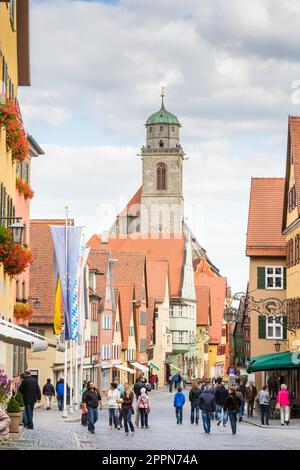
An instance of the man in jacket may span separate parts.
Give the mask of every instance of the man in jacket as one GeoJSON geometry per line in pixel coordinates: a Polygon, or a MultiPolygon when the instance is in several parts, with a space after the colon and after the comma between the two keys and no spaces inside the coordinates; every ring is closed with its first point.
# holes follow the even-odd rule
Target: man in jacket
{"type": "Polygon", "coordinates": [[[36,378],[32,377],[30,371],[26,371],[25,376],[18,390],[22,395],[24,403],[26,418],[26,424],[27,422],[26,429],[33,429],[33,415],[34,407],[36,402],[41,400],[41,391],[36,378]]]}
{"type": "Polygon", "coordinates": [[[211,416],[213,412],[214,414],[215,408],[215,399],[214,395],[210,392],[210,387],[206,385],[203,391],[200,396],[200,408],[202,412],[203,427],[206,434],[210,434],[211,424],[211,416]]]}
{"type": "MultiPolygon", "coordinates": [[[[64,379],[62,378],[57,382],[56,386],[56,390],[58,407],[60,411],[63,411],[64,399],[64,379]]],[[[69,396],[70,392],[70,390],[68,384],[66,385],[67,389],[67,397],[69,396]]]]}
{"type": "Polygon", "coordinates": [[[174,397],[174,401],[173,404],[175,408],[177,423],[182,425],[183,413],[183,407],[185,403],[185,396],[182,392],[182,388],[178,387],[177,392],[174,397]]]}
{"type": "Polygon", "coordinates": [[[222,412],[223,414],[223,425],[225,428],[228,419],[228,415],[227,411],[224,411],[224,406],[229,393],[227,389],[225,388],[225,384],[222,382],[216,389],[215,393],[216,411],[216,418],[218,421],[217,423],[218,427],[221,423],[222,419],[222,412]]]}
{"type": "Polygon", "coordinates": [[[51,384],[51,380],[52,379],[48,378],[46,383],[43,388],[43,393],[46,403],[46,409],[49,410],[51,409],[51,405],[52,399],[55,395],[55,391],[53,385],[51,384]]]}
{"type": "Polygon", "coordinates": [[[87,409],[88,421],[88,431],[93,434],[95,434],[95,424],[97,421],[99,416],[98,413],[98,408],[102,409],[101,395],[94,385],[93,382],[89,382],[88,385],[87,390],[83,393],[82,398],[82,403],[86,405],[87,409]]]}
{"type": "Polygon", "coordinates": [[[245,391],[245,398],[247,405],[247,417],[253,417],[253,412],[255,399],[257,395],[257,390],[253,382],[250,382],[245,391]]]}
{"type": "Polygon", "coordinates": [[[199,422],[199,417],[200,399],[201,391],[198,386],[197,382],[194,381],[192,384],[192,387],[189,394],[189,400],[191,403],[191,424],[195,424],[194,423],[195,420],[196,422],[197,427],[199,422]]]}

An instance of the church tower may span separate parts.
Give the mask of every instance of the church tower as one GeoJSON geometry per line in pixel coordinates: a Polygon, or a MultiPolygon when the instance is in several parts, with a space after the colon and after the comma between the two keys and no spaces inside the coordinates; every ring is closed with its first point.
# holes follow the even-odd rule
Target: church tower
{"type": "Polygon", "coordinates": [[[164,102],[164,91],[161,95],[162,99],[161,109],[149,117],[146,123],[146,145],[141,148],[142,164],[142,183],[141,206],[141,232],[145,234],[181,235],[183,229],[184,203],[182,185],[182,178],[184,153],[180,144],[179,133],[181,126],[176,116],[165,109],[164,102]]]}

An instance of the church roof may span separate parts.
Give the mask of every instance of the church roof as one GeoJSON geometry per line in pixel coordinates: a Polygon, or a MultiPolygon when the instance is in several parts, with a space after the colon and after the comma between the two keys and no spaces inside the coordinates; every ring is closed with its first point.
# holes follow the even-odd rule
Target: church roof
{"type": "Polygon", "coordinates": [[[164,102],[162,99],[162,102],[161,109],[149,117],[146,123],[146,126],[157,124],[161,124],[176,125],[180,126],[180,124],[178,118],[173,114],[166,110],[164,106],[164,102]]]}

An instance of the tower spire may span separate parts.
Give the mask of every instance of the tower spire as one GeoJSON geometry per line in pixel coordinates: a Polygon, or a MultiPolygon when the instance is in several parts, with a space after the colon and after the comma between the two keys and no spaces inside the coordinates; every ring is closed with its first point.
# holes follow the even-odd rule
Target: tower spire
{"type": "Polygon", "coordinates": [[[166,94],[165,91],[165,86],[162,86],[161,88],[161,92],[162,104],[161,108],[164,109],[164,98],[166,94]]]}

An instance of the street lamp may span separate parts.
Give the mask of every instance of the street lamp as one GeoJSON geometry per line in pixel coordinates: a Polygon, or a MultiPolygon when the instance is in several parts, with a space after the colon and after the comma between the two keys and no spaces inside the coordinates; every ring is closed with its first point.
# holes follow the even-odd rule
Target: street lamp
{"type": "Polygon", "coordinates": [[[9,226],[10,231],[11,229],[12,234],[13,242],[17,244],[21,245],[23,240],[23,235],[25,228],[25,227],[22,223],[18,222],[16,222],[9,226]]]}
{"type": "Polygon", "coordinates": [[[278,340],[274,343],[275,349],[276,352],[280,352],[281,344],[278,340]]]}
{"type": "Polygon", "coordinates": [[[23,219],[20,217],[0,217],[0,224],[4,222],[8,222],[6,223],[11,225],[8,226],[12,234],[13,242],[17,244],[22,244],[23,238],[23,234],[25,229],[25,225],[24,225],[19,221],[23,219]]]}

